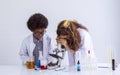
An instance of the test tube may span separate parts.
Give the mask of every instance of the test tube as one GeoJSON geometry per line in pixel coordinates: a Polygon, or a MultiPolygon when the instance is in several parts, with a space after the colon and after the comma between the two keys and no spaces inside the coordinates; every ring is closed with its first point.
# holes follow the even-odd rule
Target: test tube
{"type": "Polygon", "coordinates": [[[115,70],[115,62],[114,51],[112,49],[112,55],[111,53],[112,57],[112,70],[115,70]]]}

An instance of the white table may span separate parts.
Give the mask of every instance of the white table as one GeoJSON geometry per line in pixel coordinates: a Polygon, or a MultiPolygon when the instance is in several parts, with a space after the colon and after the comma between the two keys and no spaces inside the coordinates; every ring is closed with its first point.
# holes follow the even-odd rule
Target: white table
{"type": "Polygon", "coordinates": [[[115,71],[112,71],[111,68],[99,68],[96,70],[82,70],[79,72],[77,72],[75,68],[72,68],[71,70],[71,68],[67,71],[62,71],[48,70],[37,71],[33,69],[26,69],[26,67],[22,65],[0,65],[0,75],[119,75],[120,73],[120,65],[117,67],[115,71]]]}

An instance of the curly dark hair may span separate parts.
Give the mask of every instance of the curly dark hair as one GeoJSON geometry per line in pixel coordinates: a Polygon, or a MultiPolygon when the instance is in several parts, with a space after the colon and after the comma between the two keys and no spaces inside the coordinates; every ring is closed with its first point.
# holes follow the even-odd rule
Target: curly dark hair
{"type": "Polygon", "coordinates": [[[45,28],[46,29],[48,25],[48,19],[43,15],[39,13],[36,13],[34,14],[29,18],[27,22],[27,26],[29,30],[33,31],[37,29],[40,29],[45,28]]]}

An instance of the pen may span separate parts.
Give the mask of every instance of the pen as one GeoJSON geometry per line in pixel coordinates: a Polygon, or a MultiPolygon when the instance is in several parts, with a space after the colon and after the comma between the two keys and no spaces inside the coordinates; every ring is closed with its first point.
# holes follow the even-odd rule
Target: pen
{"type": "Polygon", "coordinates": [[[110,68],[107,66],[98,66],[98,68],[110,68]]]}
{"type": "Polygon", "coordinates": [[[64,69],[66,68],[64,67],[58,67],[60,68],[56,68],[55,71],[65,70],[64,69]]]}

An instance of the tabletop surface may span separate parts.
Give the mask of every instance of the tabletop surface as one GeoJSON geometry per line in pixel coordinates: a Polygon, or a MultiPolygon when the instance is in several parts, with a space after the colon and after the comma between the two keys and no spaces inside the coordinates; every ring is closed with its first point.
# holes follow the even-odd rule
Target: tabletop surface
{"type": "Polygon", "coordinates": [[[118,65],[118,67],[114,70],[116,71],[112,71],[111,68],[104,67],[100,67],[98,68],[97,66],[97,69],[91,70],[82,70],[81,68],[81,71],[77,71],[75,67],[70,68],[66,67],[66,69],[57,71],[53,70],[55,69],[51,70],[41,70],[37,71],[33,69],[27,69],[25,66],[21,65],[0,65],[0,74],[5,75],[118,75],[120,72],[120,65],[118,65]]]}

